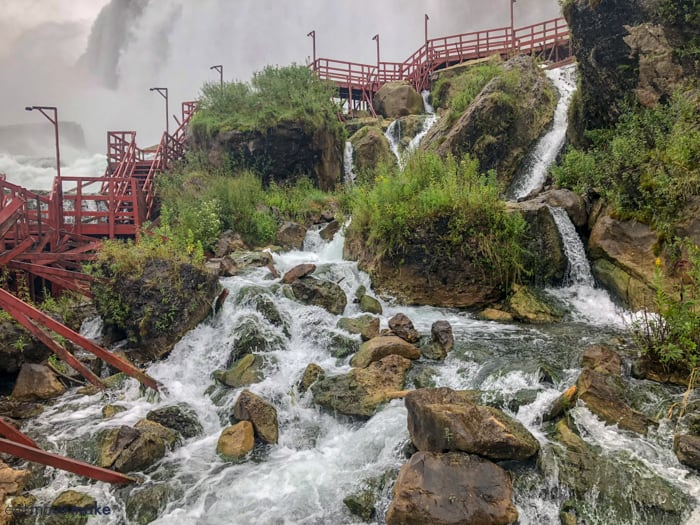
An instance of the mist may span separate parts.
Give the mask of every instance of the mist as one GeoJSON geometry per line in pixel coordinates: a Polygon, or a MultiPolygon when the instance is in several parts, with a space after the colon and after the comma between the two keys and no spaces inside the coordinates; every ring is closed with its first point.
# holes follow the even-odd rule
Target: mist
{"type": "MultiPolygon", "coordinates": [[[[267,65],[308,64],[313,48],[307,32],[316,30],[317,56],[373,64],[376,60],[376,46],[371,36],[379,33],[381,60],[402,61],[423,44],[424,12],[429,15],[429,37],[434,37],[509,25],[509,0],[490,2],[475,0],[285,0],[174,0],[164,1],[146,0],[44,1],[6,0],[10,6],[3,11],[0,30],[6,29],[0,40],[0,67],[3,72],[0,101],[0,125],[39,122],[42,115],[23,111],[26,105],[57,105],[60,120],[76,122],[83,127],[88,153],[104,153],[107,130],[135,130],[141,147],[156,143],[165,126],[164,99],[147,89],[154,86],[169,87],[170,113],[179,115],[180,102],[198,98],[203,83],[218,81],[218,74],[208,68],[213,64],[223,64],[225,81],[248,80],[253,72],[267,65]],[[38,23],[28,24],[28,12],[38,23]]],[[[560,16],[558,0],[519,0],[514,5],[516,27],[560,16]]],[[[54,144],[50,143],[36,155],[51,155],[54,144]]],[[[0,150],[13,155],[11,144],[0,144],[0,150]]]]}

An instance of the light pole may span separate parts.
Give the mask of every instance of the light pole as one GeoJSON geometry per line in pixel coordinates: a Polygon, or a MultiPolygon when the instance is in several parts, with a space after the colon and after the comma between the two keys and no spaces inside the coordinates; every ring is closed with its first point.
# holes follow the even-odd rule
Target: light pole
{"type": "Polygon", "coordinates": [[[377,64],[377,74],[378,80],[379,82],[380,62],[380,45],[379,34],[375,34],[371,39],[376,41],[377,64]]]}
{"type": "MultiPolygon", "coordinates": [[[[57,180],[58,196],[61,209],[62,207],[62,182],[60,168],[60,158],[59,135],[57,108],[50,106],[27,106],[24,110],[29,111],[37,110],[52,123],[54,127],[55,137],[56,160],[57,180]],[[53,116],[46,112],[48,111],[52,112],[53,116]]],[[[62,217],[59,218],[62,222],[62,217]]]]}
{"type": "Polygon", "coordinates": [[[155,91],[159,93],[165,100],[165,146],[164,167],[167,167],[168,151],[169,134],[168,101],[168,88],[158,87],[151,87],[148,91],[155,91]]]}
{"type": "Polygon", "coordinates": [[[429,15],[426,13],[424,16],[424,25],[425,41],[426,49],[427,51],[428,41],[428,27],[429,15]]]}
{"type": "Polygon", "coordinates": [[[514,54],[515,50],[515,45],[514,22],[514,5],[517,0],[509,0],[510,6],[510,21],[511,43],[511,50],[514,54]]]}
{"type": "Polygon", "coordinates": [[[221,65],[215,65],[208,68],[211,70],[215,70],[219,72],[220,80],[220,86],[223,91],[223,84],[224,86],[223,77],[223,66],[221,65]]]}
{"type": "Polygon", "coordinates": [[[312,54],[313,60],[312,65],[314,72],[316,69],[316,33],[314,29],[307,34],[307,37],[311,37],[312,39],[312,54]]]}

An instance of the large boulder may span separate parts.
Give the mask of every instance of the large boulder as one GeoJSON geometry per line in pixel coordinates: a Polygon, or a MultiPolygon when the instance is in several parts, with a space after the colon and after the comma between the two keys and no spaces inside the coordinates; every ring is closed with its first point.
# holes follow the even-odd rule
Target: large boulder
{"type": "Polygon", "coordinates": [[[504,72],[494,78],[487,84],[453,125],[440,133],[439,129],[427,139],[428,143],[439,144],[436,151],[442,156],[452,155],[458,158],[467,153],[479,160],[480,171],[495,170],[505,186],[509,185],[519,166],[533,143],[540,137],[552,120],[557,97],[554,87],[531,57],[522,56],[511,59],[503,66],[504,72]]]}
{"type": "Polygon", "coordinates": [[[291,284],[292,290],[295,298],[302,303],[321,307],[333,314],[339,315],[343,313],[347,304],[347,298],[342,288],[335,283],[319,279],[309,276],[305,276],[295,281],[291,284]]]}
{"type": "Polygon", "coordinates": [[[181,338],[209,315],[220,289],[217,276],[191,264],[168,259],[148,258],[138,269],[106,259],[96,263],[95,272],[103,278],[93,280],[91,284],[95,305],[105,324],[105,329],[126,337],[139,349],[138,356],[141,360],[157,359],[168,353],[181,338]]]}
{"type": "Polygon", "coordinates": [[[205,151],[213,165],[223,166],[232,160],[239,166],[252,169],[260,174],[265,185],[273,182],[282,184],[295,181],[303,175],[309,177],[322,190],[331,190],[342,178],[343,149],[334,123],[325,123],[320,126],[310,126],[308,123],[296,120],[280,121],[264,131],[223,131],[212,137],[204,136],[194,133],[191,138],[195,149],[205,151]]]}
{"type": "Polygon", "coordinates": [[[87,523],[90,515],[94,515],[97,504],[96,500],[91,496],[87,494],[73,490],[68,490],[60,493],[52,502],[51,507],[52,511],[45,523],[48,525],[83,525],[87,523]]]}
{"type": "Polygon", "coordinates": [[[604,345],[594,345],[585,349],[582,358],[582,366],[591,370],[605,374],[621,376],[621,356],[608,346],[604,345]]]}
{"type": "Polygon", "coordinates": [[[553,216],[547,203],[536,199],[507,203],[508,209],[513,213],[520,213],[528,225],[528,230],[523,237],[524,247],[527,251],[525,266],[532,273],[531,281],[538,285],[560,284],[566,275],[568,261],[564,249],[564,244],[553,216]]]}
{"type": "Polygon", "coordinates": [[[244,390],[239,396],[234,405],[231,416],[231,421],[233,424],[243,421],[250,421],[253,426],[256,438],[264,443],[271,444],[276,444],[278,440],[278,432],[277,411],[272,405],[248,390],[244,390]]]}
{"type": "Polygon", "coordinates": [[[679,434],[674,437],[673,449],[680,462],[696,469],[700,470],[700,436],[688,434],[679,434]]]}
{"type": "Polygon", "coordinates": [[[379,164],[383,164],[390,165],[396,162],[396,158],[391,151],[388,139],[379,127],[367,126],[357,131],[353,136],[349,139],[353,146],[353,165],[355,170],[358,174],[371,173],[376,169],[379,164]]]}
{"type": "Polygon", "coordinates": [[[289,221],[286,221],[281,225],[276,234],[275,243],[283,249],[292,250],[301,250],[307,231],[305,227],[297,223],[289,221]]]}
{"type": "Polygon", "coordinates": [[[131,492],[126,500],[125,510],[130,522],[139,525],[147,525],[156,520],[159,515],[165,508],[168,502],[172,497],[173,490],[167,483],[160,483],[158,484],[148,484],[131,492]]]}
{"type": "Polygon", "coordinates": [[[201,434],[203,430],[193,409],[183,403],[179,403],[181,404],[168,406],[153,410],[148,412],[146,418],[163,426],[174,430],[178,432],[185,438],[191,438],[201,434]]]}
{"type": "Polygon", "coordinates": [[[581,373],[576,383],[578,399],[584,402],[590,411],[609,424],[617,424],[621,428],[633,431],[646,436],[649,426],[655,423],[642,414],[629,407],[622,396],[623,388],[619,377],[613,376],[585,368],[581,373]]]}
{"type": "Polygon", "coordinates": [[[252,424],[248,421],[242,421],[234,425],[225,428],[222,432],[217,443],[217,452],[224,460],[238,460],[246,456],[254,447],[254,429],[252,424]]]}
{"type": "Polygon", "coordinates": [[[388,118],[394,119],[403,116],[414,114],[419,114],[424,112],[424,104],[421,95],[406,81],[396,81],[386,83],[378,90],[373,99],[373,105],[376,112],[388,118]]]}
{"type": "Polygon", "coordinates": [[[300,278],[313,273],[316,269],[316,265],[311,263],[304,263],[294,267],[285,273],[282,278],[281,282],[285,284],[290,284],[300,278]]]}
{"type": "Polygon", "coordinates": [[[406,395],[405,402],[408,413],[408,427],[412,442],[421,451],[441,452],[446,451],[462,451],[495,460],[503,460],[507,459],[524,460],[536,454],[539,449],[539,443],[524,426],[496,408],[477,405],[473,401],[473,393],[456,391],[448,388],[430,388],[414,390],[406,395]]]}
{"type": "Polygon", "coordinates": [[[381,405],[391,398],[390,394],[403,389],[407,372],[411,366],[411,361],[398,355],[390,355],[363,368],[356,368],[345,374],[325,378],[314,384],[311,388],[315,402],[323,407],[345,415],[367,418],[371,417],[381,405]]]}
{"type": "Polygon", "coordinates": [[[421,347],[421,352],[424,358],[435,360],[441,360],[445,359],[447,355],[454,347],[454,337],[450,323],[444,320],[440,320],[433,323],[431,327],[431,340],[428,344],[421,347]]]}
{"type": "Polygon", "coordinates": [[[509,476],[502,468],[491,462],[477,456],[460,453],[437,454],[428,452],[417,452],[401,469],[394,488],[394,496],[386,516],[387,525],[508,525],[516,522],[518,514],[512,498],[512,484],[509,476]]]}
{"type": "Polygon", "coordinates": [[[262,370],[264,362],[262,356],[251,354],[247,354],[235,362],[233,367],[225,371],[214,371],[214,378],[229,387],[236,388],[249,385],[260,382],[264,379],[263,370],[262,370]]]}
{"type": "Polygon", "coordinates": [[[98,465],[105,468],[112,468],[120,472],[141,471],[151,466],[165,455],[166,447],[165,442],[157,435],[149,431],[144,431],[126,426],[116,427],[101,432],[98,439],[99,447],[98,465]]]}
{"type": "Polygon", "coordinates": [[[65,392],[65,388],[51,369],[44,365],[25,363],[22,366],[14,388],[12,392],[12,396],[15,400],[22,401],[32,401],[49,399],[60,396],[65,392]]]}
{"type": "Polygon", "coordinates": [[[359,334],[363,340],[367,341],[379,335],[380,322],[379,318],[369,315],[363,315],[354,318],[342,317],[337,324],[338,327],[352,334],[359,334]]]}
{"type": "Polygon", "coordinates": [[[552,304],[554,300],[536,292],[527,286],[513,285],[513,294],[508,301],[508,305],[515,318],[521,321],[535,324],[552,323],[561,320],[563,312],[552,304]]]}
{"type": "Polygon", "coordinates": [[[378,336],[362,344],[358,352],[349,363],[353,366],[360,368],[365,368],[372,363],[380,360],[389,355],[399,355],[408,359],[414,360],[420,357],[420,350],[415,346],[396,336],[378,336]]]}
{"type": "Polygon", "coordinates": [[[16,323],[2,318],[0,321],[0,375],[10,374],[17,374],[23,363],[27,362],[32,363],[40,363],[44,361],[51,355],[51,351],[22,328],[16,323]]]}
{"type": "Polygon", "coordinates": [[[388,326],[392,333],[410,343],[415,343],[419,341],[420,337],[417,331],[416,331],[412,322],[404,313],[397,313],[388,320],[388,326]]]}

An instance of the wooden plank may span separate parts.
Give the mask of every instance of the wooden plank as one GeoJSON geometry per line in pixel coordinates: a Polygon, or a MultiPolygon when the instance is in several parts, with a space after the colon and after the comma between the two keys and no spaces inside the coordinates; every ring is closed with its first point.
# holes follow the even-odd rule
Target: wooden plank
{"type": "Polygon", "coordinates": [[[85,477],[96,480],[114,484],[123,484],[138,483],[138,479],[111,470],[96,466],[77,460],[18,443],[0,437],[0,452],[6,453],[26,460],[56,468],[85,477]]]}
{"type": "Polygon", "coordinates": [[[27,237],[18,245],[14,248],[0,255],[0,266],[5,265],[12,260],[21,255],[27,250],[33,246],[35,239],[31,237],[27,237]]]}
{"type": "Polygon", "coordinates": [[[6,438],[15,442],[23,444],[29,447],[39,448],[37,444],[30,438],[0,417],[0,436],[6,438]]]}
{"type": "Polygon", "coordinates": [[[23,199],[16,197],[10,203],[0,211],[0,238],[4,236],[12,227],[17,219],[16,215],[18,215],[20,210],[25,203],[23,199]]]}

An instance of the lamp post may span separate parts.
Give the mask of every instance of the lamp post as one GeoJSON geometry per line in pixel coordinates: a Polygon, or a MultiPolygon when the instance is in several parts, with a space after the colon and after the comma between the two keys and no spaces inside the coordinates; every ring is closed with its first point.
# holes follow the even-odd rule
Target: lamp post
{"type": "Polygon", "coordinates": [[[208,68],[211,70],[215,70],[219,72],[220,82],[220,86],[223,91],[223,83],[224,85],[223,76],[223,66],[221,65],[215,65],[208,68]]]}
{"type": "Polygon", "coordinates": [[[427,51],[428,41],[428,27],[429,15],[426,13],[424,16],[424,25],[425,41],[426,49],[427,51]]]}
{"type": "Polygon", "coordinates": [[[510,21],[511,43],[511,50],[514,54],[515,50],[515,45],[514,22],[514,5],[517,0],[509,0],[510,6],[510,21]]]}
{"type": "Polygon", "coordinates": [[[380,65],[380,45],[379,34],[375,34],[371,39],[376,41],[377,65],[377,81],[379,81],[380,65]]]}
{"type": "Polygon", "coordinates": [[[168,88],[158,87],[151,87],[148,91],[155,91],[159,93],[165,100],[165,146],[164,167],[167,167],[168,152],[169,132],[168,104],[168,88]]]}
{"type": "MultiPolygon", "coordinates": [[[[55,136],[56,162],[57,180],[58,196],[61,209],[62,207],[62,182],[60,168],[60,158],[59,135],[57,108],[50,106],[27,106],[24,110],[29,111],[37,110],[38,111],[53,124],[55,136]],[[52,116],[46,112],[53,112],[52,116]]],[[[63,220],[61,216],[59,220],[63,220]]]]}
{"type": "Polygon", "coordinates": [[[307,37],[311,37],[312,39],[312,55],[313,59],[312,66],[313,70],[316,71],[316,33],[314,29],[307,34],[307,37]]]}

